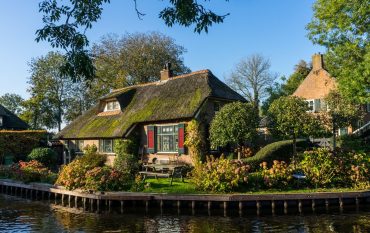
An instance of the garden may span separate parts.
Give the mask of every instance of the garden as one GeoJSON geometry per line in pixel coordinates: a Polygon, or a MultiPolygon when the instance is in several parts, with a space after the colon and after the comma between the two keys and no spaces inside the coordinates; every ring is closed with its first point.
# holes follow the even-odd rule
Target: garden
{"type": "Polygon", "coordinates": [[[193,160],[193,166],[187,166],[183,170],[184,182],[177,177],[171,186],[169,178],[153,179],[145,179],[139,173],[144,167],[137,154],[138,144],[135,138],[115,140],[114,148],[116,156],[113,166],[108,166],[104,155],[98,153],[96,146],[86,146],[82,155],[77,156],[72,162],[57,168],[56,163],[56,154],[52,149],[44,147],[37,147],[21,160],[10,166],[0,166],[0,178],[17,180],[25,183],[36,182],[48,183],[63,187],[69,190],[78,190],[86,192],[124,191],[186,194],[195,193],[260,193],[297,192],[365,190],[370,188],[370,159],[369,146],[360,138],[349,136],[337,138],[337,145],[336,149],[320,148],[302,137],[324,132],[323,128],[318,127],[318,123],[306,111],[307,105],[297,98],[291,98],[272,105],[270,111],[274,117],[271,121],[276,125],[271,129],[280,134],[282,140],[276,141],[259,148],[254,147],[257,135],[256,131],[258,118],[254,115],[254,109],[251,104],[237,103],[228,104],[220,110],[212,122],[210,129],[210,140],[211,146],[229,148],[228,152],[220,151],[220,155],[208,155],[205,149],[207,141],[202,132],[203,128],[201,123],[194,120],[189,123],[186,130],[187,135],[185,143],[193,160]],[[236,119],[231,122],[223,120],[231,118],[236,119]],[[284,111],[282,111],[278,105],[284,105],[284,111]]]}

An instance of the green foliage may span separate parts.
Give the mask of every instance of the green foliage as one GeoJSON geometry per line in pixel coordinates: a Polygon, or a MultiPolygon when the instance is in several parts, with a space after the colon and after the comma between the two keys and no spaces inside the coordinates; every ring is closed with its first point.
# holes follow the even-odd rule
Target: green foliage
{"type": "Polygon", "coordinates": [[[221,108],[221,110],[217,113],[212,121],[210,128],[210,140],[213,147],[221,146],[222,147],[229,145],[236,145],[240,148],[244,143],[248,142],[252,142],[256,139],[257,135],[256,129],[258,125],[258,121],[259,117],[257,112],[253,105],[248,103],[235,102],[233,103],[227,104],[221,108]]]}
{"type": "Polygon", "coordinates": [[[30,154],[27,157],[27,161],[30,161],[35,160],[43,164],[44,166],[49,167],[53,167],[56,165],[57,159],[57,155],[55,151],[49,148],[43,148],[39,147],[32,150],[30,154]]]}
{"type": "Polygon", "coordinates": [[[249,167],[250,166],[246,165],[239,161],[234,161],[226,159],[222,156],[222,157],[216,159],[212,157],[207,157],[207,161],[204,163],[197,163],[194,168],[192,172],[192,181],[198,190],[216,192],[229,192],[235,190],[241,184],[247,182],[249,167]]]}
{"type": "Polygon", "coordinates": [[[338,144],[340,148],[348,151],[352,150],[353,151],[359,152],[370,153],[370,147],[369,143],[366,143],[365,139],[352,134],[350,135],[344,135],[339,137],[338,140],[338,144]]]}
{"type": "Polygon", "coordinates": [[[194,119],[188,123],[186,127],[186,133],[185,142],[184,144],[188,149],[192,157],[193,162],[195,163],[203,161],[205,156],[206,146],[206,140],[204,137],[204,131],[203,126],[196,120],[194,119]]]}
{"type": "Polygon", "coordinates": [[[47,132],[42,130],[37,131],[33,130],[18,131],[4,130],[0,130],[0,162],[1,164],[2,157],[6,154],[10,154],[14,155],[16,160],[24,160],[28,154],[32,151],[32,149],[37,147],[42,146],[42,144],[46,142],[46,138],[47,132]]]}
{"type": "Polygon", "coordinates": [[[306,102],[301,98],[294,96],[288,96],[286,97],[281,97],[273,102],[270,106],[268,112],[273,126],[273,130],[284,136],[287,136],[293,139],[293,155],[297,154],[296,153],[296,146],[295,142],[296,138],[311,135],[315,135],[323,131],[320,122],[311,114],[307,112],[309,108],[306,102]]]}
{"type": "Polygon", "coordinates": [[[92,46],[92,53],[94,57],[94,64],[96,68],[96,74],[97,78],[89,81],[89,88],[85,90],[87,96],[96,101],[103,96],[108,93],[113,89],[117,89],[138,84],[156,81],[160,80],[160,72],[163,68],[163,65],[169,62],[171,63],[171,70],[173,70],[173,75],[178,75],[190,72],[189,68],[185,66],[182,56],[186,51],[183,47],[175,43],[174,39],[158,32],[151,32],[149,33],[140,33],[126,34],[121,37],[114,35],[108,35],[92,46]]]}
{"type": "MultiPolygon", "coordinates": [[[[48,41],[52,47],[58,48],[67,51],[65,58],[67,63],[61,67],[62,73],[76,80],[83,78],[86,80],[92,80],[95,76],[95,70],[91,55],[86,49],[89,45],[89,40],[85,34],[87,30],[92,28],[93,23],[97,22],[101,17],[103,4],[109,3],[109,0],[76,1],[72,0],[65,2],[59,4],[57,0],[43,0],[39,5],[39,11],[43,13],[43,19],[44,27],[36,31],[36,41],[48,41]]],[[[222,23],[224,19],[227,15],[219,15],[208,9],[194,0],[188,1],[178,1],[170,0],[168,6],[159,12],[159,17],[163,20],[168,27],[177,24],[187,27],[195,24],[195,31],[199,33],[203,31],[208,32],[208,27],[215,23],[222,23]]],[[[135,9],[139,18],[145,15],[136,8],[136,0],[135,3],[135,9]]]]}
{"type": "Polygon", "coordinates": [[[369,21],[370,5],[368,0],[355,0],[351,1],[343,0],[319,0],[314,3],[314,15],[311,22],[307,25],[308,35],[311,40],[315,43],[326,47],[330,63],[329,68],[330,73],[336,77],[339,83],[339,89],[347,98],[359,103],[366,103],[370,102],[370,93],[367,89],[369,86],[370,64],[370,42],[369,37],[370,25],[369,21]]]}
{"type": "Polygon", "coordinates": [[[114,161],[114,168],[118,171],[122,172],[123,173],[131,174],[133,176],[139,170],[138,157],[138,145],[137,140],[133,139],[125,139],[121,140],[115,140],[114,151],[115,149],[116,157],[114,161]]]}
{"type": "Polygon", "coordinates": [[[0,97],[0,104],[16,115],[18,115],[22,113],[23,109],[23,104],[24,100],[20,95],[16,94],[7,93],[1,96],[0,97]]]}
{"type": "Polygon", "coordinates": [[[356,122],[358,120],[362,118],[362,113],[359,105],[353,103],[347,99],[342,96],[338,91],[332,91],[326,96],[325,101],[328,107],[329,105],[329,110],[325,113],[327,118],[327,122],[328,122],[327,126],[331,128],[334,136],[334,147],[336,146],[335,142],[335,138],[336,130],[343,127],[348,127],[352,122],[356,122]]]}
{"type": "Polygon", "coordinates": [[[293,177],[292,177],[294,170],[292,165],[288,165],[286,162],[282,161],[274,160],[272,165],[270,169],[269,167],[268,169],[267,162],[263,162],[261,165],[261,169],[262,169],[261,173],[263,177],[264,183],[267,187],[272,188],[277,188],[281,189],[286,188],[290,186],[292,186],[292,181],[293,177]]]}
{"type": "Polygon", "coordinates": [[[325,148],[319,148],[312,151],[305,151],[299,161],[298,168],[303,171],[311,185],[315,187],[347,187],[368,188],[370,184],[370,178],[368,174],[370,167],[370,155],[363,153],[356,153],[337,150],[335,153],[325,148]]]}
{"type": "MultiPolygon", "coordinates": [[[[293,141],[291,140],[283,140],[285,141],[280,141],[269,144],[259,150],[254,156],[244,159],[243,160],[243,161],[251,166],[251,170],[253,171],[258,170],[259,167],[262,162],[266,162],[268,166],[271,166],[275,160],[282,161],[284,161],[288,163],[291,161],[293,155],[292,151],[293,147],[293,141]]],[[[307,140],[302,139],[298,139],[297,142],[297,146],[300,148],[306,149],[308,146],[307,140]]]]}
{"type": "Polygon", "coordinates": [[[65,113],[70,111],[71,105],[68,105],[70,101],[79,95],[75,92],[78,90],[79,83],[75,83],[67,76],[60,73],[60,69],[66,62],[63,56],[60,53],[50,52],[47,55],[33,60],[30,63],[31,76],[29,82],[30,86],[29,91],[31,98],[25,102],[25,111],[22,115],[22,117],[28,119],[30,125],[35,128],[45,127],[51,129],[56,128],[56,126],[60,132],[62,121],[65,120],[65,113]]]}

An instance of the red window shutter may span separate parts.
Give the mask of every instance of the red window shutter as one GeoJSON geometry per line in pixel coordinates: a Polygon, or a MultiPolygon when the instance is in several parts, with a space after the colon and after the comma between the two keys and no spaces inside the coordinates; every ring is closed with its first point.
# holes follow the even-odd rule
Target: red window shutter
{"type": "Polygon", "coordinates": [[[153,126],[148,126],[147,131],[147,141],[148,153],[155,153],[155,127],[153,126]]]}
{"type": "Polygon", "coordinates": [[[185,138],[185,125],[183,124],[179,124],[178,127],[178,153],[180,154],[184,154],[185,152],[184,144],[185,138]]]}

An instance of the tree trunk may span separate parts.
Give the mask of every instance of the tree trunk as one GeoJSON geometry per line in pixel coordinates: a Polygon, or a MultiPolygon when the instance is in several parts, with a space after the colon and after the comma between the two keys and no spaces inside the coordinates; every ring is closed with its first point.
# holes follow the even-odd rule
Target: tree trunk
{"type": "Polygon", "coordinates": [[[241,147],[242,146],[238,145],[238,154],[237,154],[239,162],[241,159],[241,147]]]}
{"type": "Polygon", "coordinates": [[[294,161],[297,153],[296,142],[296,137],[294,134],[293,139],[293,156],[292,158],[294,161]]]}

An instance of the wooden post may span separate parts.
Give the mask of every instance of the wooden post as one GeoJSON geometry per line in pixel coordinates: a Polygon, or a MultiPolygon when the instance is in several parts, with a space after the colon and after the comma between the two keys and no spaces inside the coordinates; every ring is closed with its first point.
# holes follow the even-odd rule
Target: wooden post
{"type": "Polygon", "coordinates": [[[120,201],[121,207],[121,215],[124,211],[124,201],[120,201]]]}
{"type": "Polygon", "coordinates": [[[288,205],[287,201],[284,201],[284,213],[287,214],[288,212],[288,205]]]}
{"type": "Polygon", "coordinates": [[[343,199],[341,198],[339,198],[339,200],[340,212],[344,211],[343,210],[343,199]]]}
{"type": "Polygon", "coordinates": [[[239,210],[239,215],[242,215],[243,205],[243,204],[240,200],[238,204],[239,210]]]}
{"type": "Polygon", "coordinates": [[[95,200],[97,201],[97,213],[100,213],[100,201],[101,203],[100,199],[95,200]]]}
{"type": "Polygon", "coordinates": [[[192,215],[196,214],[195,213],[195,201],[192,201],[191,203],[192,211],[192,215]]]}
{"type": "Polygon", "coordinates": [[[315,211],[315,199],[312,199],[312,205],[311,203],[312,209],[312,211],[315,211]]]}
{"type": "Polygon", "coordinates": [[[110,199],[108,202],[108,207],[109,205],[108,211],[111,212],[112,202],[110,199]]]}
{"type": "Polygon", "coordinates": [[[359,208],[359,198],[357,197],[355,198],[356,208],[359,208]]]}
{"type": "Polygon", "coordinates": [[[302,213],[302,202],[300,199],[298,202],[298,209],[299,213],[302,213]]]}
{"type": "Polygon", "coordinates": [[[56,206],[57,203],[57,193],[55,193],[54,196],[54,202],[56,206]]]}
{"type": "Polygon", "coordinates": [[[275,201],[273,200],[272,199],[271,204],[272,213],[274,216],[275,212],[275,201]]]}
{"type": "MultiPolygon", "coordinates": [[[[145,206],[146,214],[148,212],[149,206],[149,202],[147,199],[145,202],[145,206]]],[[[123,212],[122,210],[120,211],[123,212]]],[[[122,204],[121,207],[122,208],[122,204]]]]}
{"type": "Polygon", "coordinates": [[[207,206],[208,208],[208,212],[210,212],[211,208],[211,203],[212,202],[208,201],[207,206]]]}
{"type": "Polygon", "coordinates": [[[89,201],[90,199],[90,210],[92,213],[94,209],[93,205],[94,203],[94,199],[90,198],[89,201]]]}
{"type": "Polygon", "coordinates": [[[71,195],[68,195],[68,207],[71,208],[71,195]]]}
{"type": "Polygon", "coordinates": [[[256,201],[257,215],[260,215],[260,210],[261,206],[260,201],[256,201]]]}
{"type": "Polygon", "coordinates": [[[83,200],[83,211],[86,211],[86,197],[84,197],[83,200]]]}
{"type": "Polygon", "coordinates": [[[64,205],[64,194],[62,194],[62,203],[61,201],[63,207],[64,205]]]}
{"type": "Polygon", "coordinates": [[[51,192],[48,192],[48,200],[50,203],[51,197],[51,192]]]}
{"type": "Polygon", "coordinates": [[[325,203],[326,209],[327,211],[329,207],[329,200],[327,199],[325,199],[325,203]]]}
{"type": "Polygon", "coordinates": [[[75,196],[75,204],[74,206],[77,210],[78,208],[78,196],[75,196]]]}

